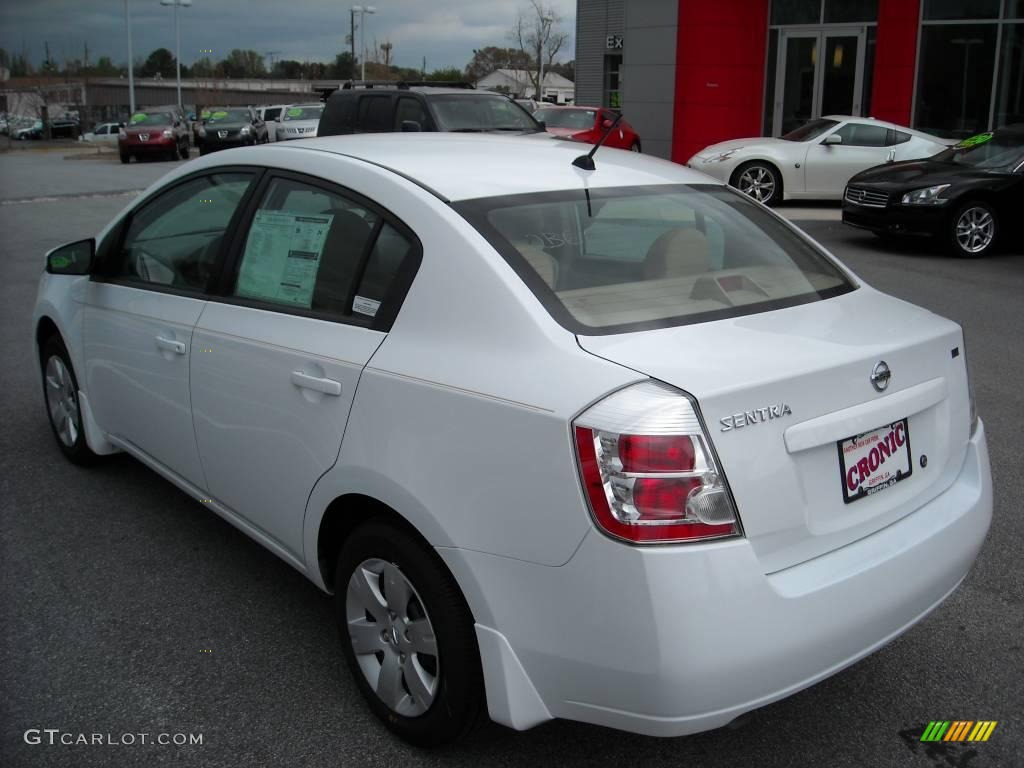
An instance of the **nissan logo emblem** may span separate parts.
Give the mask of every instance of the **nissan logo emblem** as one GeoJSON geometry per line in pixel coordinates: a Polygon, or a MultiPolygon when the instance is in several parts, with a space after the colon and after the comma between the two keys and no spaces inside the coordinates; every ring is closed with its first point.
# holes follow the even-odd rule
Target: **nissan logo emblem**
{"type": "Polygon", "coordinates": [[[873,368],[870,376],[870,380],[874,388],[879,392],[885,391],[892,376],[890,369],[885,361],[879,361],[873,368]]]}

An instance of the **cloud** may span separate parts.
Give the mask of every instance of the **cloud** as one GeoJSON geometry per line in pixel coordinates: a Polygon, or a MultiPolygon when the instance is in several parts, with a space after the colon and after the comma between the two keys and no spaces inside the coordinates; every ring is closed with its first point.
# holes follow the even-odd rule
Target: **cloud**
{"type": "MultiPolygon", "coordinates": [[[[179,9],[182,62],[190,63],[203,55],[202,49],[213,48],[213,58],[222,58],[233,48],[278,51],[277,59],[331,61],[338,52],[348,49],[349,5],[332,0],[247,0],[195,0],[191,7],[179,9]]],[[[466,65],[474,49],[488,45],[509,46],[508,32],[519,9],[529,8],[526,0],[436,0],[428,4],[418,0],[378,0],[375,14],[366,17],[366,45],[389,40],[394,44],[393,61],[402,66],[419,66],[426,56],[429,68],[466,65]]],[[[44,58],[44,42],[49,42],[51,55],[58,60],[82,57],[84,44],[88,43],[91,59],[109,55],[115,62],[127,61],[127,43],[122,3],[118,0],[38,0],[22,2],[0,2],[0,47],[19,54],[25,48],[35,66],[44,58]]],[[[174,9],[160,6],[157,0],[131,0],[134,56],[140,59],[159,46],[174,50],[174,9]]],[[[571,38],[564,58],[574,57],[575,0],[547,0],[562,18],[561,27],[571,38]]]]}

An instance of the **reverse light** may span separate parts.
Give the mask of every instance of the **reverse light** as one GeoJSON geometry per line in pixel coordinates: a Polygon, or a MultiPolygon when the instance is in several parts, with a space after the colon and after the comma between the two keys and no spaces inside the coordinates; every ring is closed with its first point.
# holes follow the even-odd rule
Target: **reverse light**
{"type": "Polygon", "coordinates": [[[942,205],[948,202],[948,199],[939,197],[941,193],[951,185],[948,184],[943,184],[911,191],[903,195],[901,202],[908,205],[942,205]]]}
{"type": "Polygon", "coordinates": [[[648,381],[618,390],[582,413],[573,424],[582,481],[595,522],[609,535],[629,542],[646,544],[688,542],[740,535],[739,521],[727,486],[722,477],[696,412],[696,405],[689,396],[663,383],[648,381]]]}

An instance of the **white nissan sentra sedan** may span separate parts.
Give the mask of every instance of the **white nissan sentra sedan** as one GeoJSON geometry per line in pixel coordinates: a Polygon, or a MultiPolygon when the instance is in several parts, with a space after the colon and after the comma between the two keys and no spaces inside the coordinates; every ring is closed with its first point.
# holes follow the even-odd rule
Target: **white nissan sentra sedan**
{"type": "Polygon", "coordinates": [[[796,228],[737,191],[676,164],[620,150],[597,150],[595,171],[573,166],[580,145],[487,136],[405,133],[336,137],[229,151],[190,162],[155,184],[96,236],[49,252],[33,320],[42,391],[59,448],[76,463],[124,450],[280,556],[335,599],[344,655],[369,706],[395,733],[416,744],[439,744],[463,734],[481,713],[518,730],[561,717],[652,735],[677,736],[712,728],[815,683],[885,645],[939,605],[965,579],[992,518],[992,491],[984,428],[973,409],[964,341],[959,325],[872,289],[796,228]]]}

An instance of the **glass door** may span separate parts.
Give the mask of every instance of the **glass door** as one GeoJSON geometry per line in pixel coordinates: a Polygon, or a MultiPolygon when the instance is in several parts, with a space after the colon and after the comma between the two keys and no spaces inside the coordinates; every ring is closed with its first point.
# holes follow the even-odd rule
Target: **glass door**
{"type": "Polygon", "coordinates": [[[861,97],[863,89],[865,29],[826,28],[814,30],[780,30],[776,77],[773,135],[782,135],[798,127],[810,119],[830,114],[858,115],[862,113],[861,97]]]}

